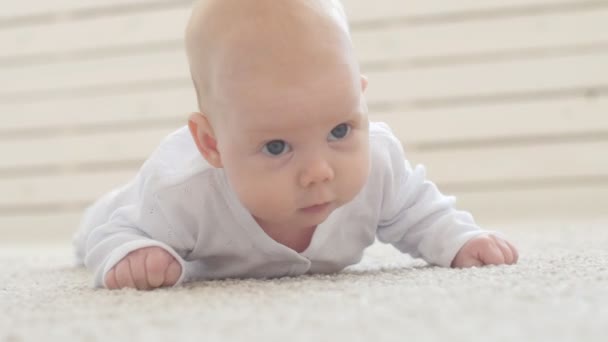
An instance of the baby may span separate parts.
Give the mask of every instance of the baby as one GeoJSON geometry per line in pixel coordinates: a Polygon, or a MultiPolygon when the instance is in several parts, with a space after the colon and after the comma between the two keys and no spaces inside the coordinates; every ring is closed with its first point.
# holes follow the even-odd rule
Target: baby
{"type": "Polygon", "coordinates": [[[453,197],[444,197],[426,177],[423,167],[412,168],[405,159],[401,145],[386,124],[369,122],[363,93],[368,85],[356,62],[343,8],[336,0],[205,0],[195,5],[186,33],[186,48],[200,111],[191,115],[187,126],[166,137],[131,182],[101,198],[88,209],[74,241],[78,260],[94,273],[94,286],[115,289],[127,287],[146,290],[206,279],[295,276],[310,273],[333,273],[360,261],[364,249],[378,240],[437,266],[465,267],[516,263],[518,256],[516,249],[499,235],[479,229],[469,213],[455,210],[453,197]]]}

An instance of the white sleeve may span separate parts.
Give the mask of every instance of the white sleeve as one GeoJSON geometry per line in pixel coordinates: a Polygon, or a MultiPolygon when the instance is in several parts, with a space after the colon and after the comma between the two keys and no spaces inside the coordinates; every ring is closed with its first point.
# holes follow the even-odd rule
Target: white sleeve
{"type": "Polygon", "coordinates": [[[456,254],[465,243],[475,236],[485,233],[476,224],[470,213],[454,209],[455,197],[442,195],[434,184],[426,178],[426,173],[423,166],[418,166],[413,169],[405,158],[400,141],[391,134],[387,134],[385,140],[386,146],[383,150],[381,163],[386,165],[382,176],[383,198],[377,235],[380,241],[391,244],[404,253],[408,253],[415,257],[420,257],[432,264],[449,267],[456,254]]]}
{"type": "Polygon", "coordinates": [[[156,193],[161,186],[158,178],[147,162],[132,182],[119,189],[109,193],[100,199],[87,210],[82,225],[75,241],[77,253],[84,264],[94,275],[94,287],[106,287],[105,280],[106,274],[121,260],[131,252],[142,248],[156,246],[164,249],[174,257],[182,265],[182,274],[176,285],[180,284],[184,280],[185,261],[181,255],[186,255],[191,244],[185,241],[183,233],[174,229],[167,220],[159,205],[156,193]]]}
{"type": "Polygon", "coordinates": [[[166,243],[154,238],[147,232],[138,225],[139,218],[141,210],[138,205],[128,205],[119,208],[113,213],[108,222],[94,228],[88,236],[85,242],[85,254],[84,263],[87,268],[94,273],[94,287],[108,287],[105,282],[106,274],[121,260],[131,252],[142,248],[156,246],[164,249],[174,257],[180,264],[182,268],[182,273],[176,285],[180,285],[184,277],[185,263],[183,258],[170,246],[166,243]]]}

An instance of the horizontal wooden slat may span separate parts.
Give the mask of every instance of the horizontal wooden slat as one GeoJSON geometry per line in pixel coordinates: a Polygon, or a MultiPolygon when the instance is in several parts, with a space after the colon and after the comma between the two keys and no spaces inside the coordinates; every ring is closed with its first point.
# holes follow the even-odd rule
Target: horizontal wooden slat
{"type": "Polygon", "coordinates": [[[139,122],[143,124],[149,121],[167,120],[182,121],[185,125],[189,112],[198,111],[194,89],[179,88],[141,92],[132,92],[126,91],[122,94],[115,94],[104,96],[80,98],[64,98],[53,101],[35,102],[12,104],[0,104],[0,113],[6,113],[6,115],[0,115],[0,139],[3,134],[8,135],[12,132],[18,133],[34,129],[46,128],[47,132],[56,132],[55,128],[63,127],[96,126],[101,130],[105,126],[139,122]]]}
{"type": "Polygon", "coordinates": [[[414,0],[410,1],[396,0],[380,0],[374,1],[372,5],[368,0],[343,0],[348,15],[353,21],[401,17],[428,16],[437,16],[458,13],[466,14],[471,12],[475,13],[479,13],[480,17],[488,16],[488,12],[496,14],[507,12],[514,9],[521,9],[522,14],[533,12],[534,9],[553,8],[561,9],[563,7],[570,9],[576,6],[605,3],[604,0],[597,1],[589,0],[515,0],[511,1],[493,0],[464,0],[454,1],[432,0],[414,0]]]}
{"type": "Polygon", "coordinates": [[[182,8],[168,9],[161,9],[157,11],[146,11],[122,14],[113,16],[92,18],[87,20],[69,21],[59,21],[55,23],[41,26],[26,26],[8,30],[0,30],[0,43],[12,48],[0,51],[0,61],[7,56],[40,55],[64,54],[69,56],[70,52],[91,49],[99,50],[110,47],[146,46],[156,42],[177,41],[181,43],[190,11],[189,5],[182,8]]]}
{"type": "MultiPolygon", "coordinates": [[[[608,15],[608,7],[590,11],[546,13],[541,15],[503,18],[486,21],[456,22],[439,25],[413,26],[405,22],[401,25],[373,28],[353,29],[353,38],[361,63],[404,58],[420,58],[426,56],[462,55],[515,50],[524,50],[519,53],[524,55],[527,49],[537,50],[544,48],[587,46],[600,43],[603,49],[608,41],[608,33],[604,28],[608,15]]],[[[43,63],[64,58],[72,59],[102,57],[107,54],[146,53],[160,49],[181,51],[185,22],[189,15],[189,7],[96,18],[90,20],[58,22],[51,25],[29,27],[0,31],[0,45],[12,48],[0,50],[0,64],[43,63]],[[158,21],[171,24],[158,26],[158,21]]]]}
{"type": "Polygon", "coordinates": [[[384,112],[371,112],[370,119],[388,123],[396,134],[413,149],[422,146],[442,144],[449,144],[457,142],[484,141],[488,143],[506,141],[516,142],[523,139],[529,142],[542,141],[544,139],[578,137],[600,133],[608,133],[608,97],[598,97],[596,98],[553,98],[534,102],[485,104],[457,107],[444,107],[423,109],[405,106],[388,109],[384,112]]]}
{"type": "Polygon", "coordinates": [[[66,13],[73,15],[82,12],[89,14],[97,12],[106,12],[110,9],[134,7],[138,9],[166,4],[188,4],[194,0],[105,0],[101,2],[97,0],[57,0],[37,1],[33,0],[19,1],[4,0],[2,4],[4,8],[0,14],[0,22],[18,18],[51,14],[59,15],[57,20],[62,20],[61,14],[66,13]]]}
{"type": "Polygon", "coordinates": [[[162,139],[178,127],[164,127],[145,130],[133,130],[114,133],[99,132],[85,135],[51,137],[42,139],[30,139],[22,141],[11,141],[0,144],[0,153],[3,157],[0,161],[0,170],[28,167],[44,167],[48,165],[64,165],[68,167],[73,164],[90,163],[99,163],[129,160],[139,160],[149,155],[158,145],[162,139]]]}
{"type": "Polygon", "coordinates": [[[427,151],[421,150],[409,150],[405,145],[407,157],[415,163],[423,163],[427,168],[429,178],[439,183],[486,183],[511,181],[536,180],[543,182],[561,178],[573,178],[582,179],[589,177],[608,176],[608,158],[600,158],[608,149],[608,140],[596,142],[572,142],[545,144],[525,144],[514,146],[501,146],[483,145],[479,146],[427,151]]]}
{"type": "MultiPolygon", "coordinates": [[[[447,2],[439,0],[418,0],[405,2],[397,0],[379,0],[374,2],[372,7],[367,0],[342,0],[350,17],[354,20],[363,20],[373,18],[404,16],[413,16],[430,15],[476,11],[502,10],[524,6],[551,6],[567,4],[573,4],[577,5],[598,2],[589,0],[512,0],[507,3],[499,0],[460,0],[456,2],[447,2]]],[[[183,3],[188,1],[170,0],[107,0],[102,3],[95,0],[51,0],[42,2],[29,0],[27,1],[7,1],[0,16],[3,19],[53,13],[71,12],[77,10],[89,10],[99,8],[110,8],[120,6],[144,5],[152,3],[183,3]]]]}
{"type": "Polygon", "coordinates": [[[510,222],[549,219],[558,221],[563,220],[587,220],[600,217],[608,218],[608,214],[606,210],[605,199],[608,195],[608,184],[583,184],[574,186],[562,187],[557,186],[550,188],[515,188],[494,192],[462,192],[457,195],[457,207],[462,209],[471,211],[478,221],[483,224],[495,222],[510,222]]]}
{"type": "Polygon", "coordinates": [[[582,12],[547,13],[543,15],[501,18],[485,21],[457,22],[439,25],[415,26],[402,25],[358,30],[353,33],[353,40],[359,57],[364,64],[374,61],[406,59],[415,59],[410,64],[455,63],[469,60],[498,58],[502,57],[506,59],[515,57],[524,58],[542,54],[574,53],[584,47],[592,50],[594,45],[605,50],[608,42],[608,30],[605,29],[608,18],[608,6],[604,9],[582,12]],[[424,59],[425,56],[438,56],[442,59],[424,59]],[[459,59],[450,56],[465,56],[459,59]]]}
{"type": "Polygon", "coordinates": [[[11,216],[0,216],[0,244],[27,242],[57,242],[61,241],[70,242],[73,235],[76,232],[82,216],[82,211],[74,211],[72,212],[60,212],[44,214],[27,214],[11,216]]]}
{"type": "Polygon", "coordinates": [[[406,70],[389,70],[381,72],[369,72],[369,85],[367,95],[368,100],[376,102],[407,101],[413,99],[437,99],[455,97],[483,96],[500,93],[538,92],[547,89],[574,88],[608,83],[608,73],[599,72],[605,70],[608,53],[592,55],[563,57],[539,60],[517,61],[508,61],[497,63],[485,63],[474,65],[448,66],[444,67],[406,70]]]}
{"type": "MultiPolygon", "coordinates": [[[[535,60],[501,61],[481,64],[412,69],[395,69],[367,72],[370,82],[367,97],[372,102],[408,101],[414,99],[434,99],[446,97],[471,96],[516,92],[533,92],[552,89],[584,87],[592,85],[606,85],[608,81],[608,74],[600,72],[606,68],[607,52],[589,55],[560,57],[535,60]]],[[[36,92],[64,89],[66,93],[76,92],[83,88],[112,84],[119,86],[133,81],[148,82],[170,79],[181,80],[185,84],[189,82],[189,74],[184,57],[181,53],[160,53],[148,56],[125,57],[58,65],[41,66],[24,69],[12,69],[4,72],[4,77],[0,81],[0,98],[8,102],[18,93],[24,94],[34,92],[31,99],[35,99],[36,92]]]]}
{"type": "MultiPolygon", "coordinates": [[[[585,220],[592,218],[608,218],[608,214],[605,209],[605,199],[608,195],[608,184],[594,184],[588,185],[568,186],[564,187],[516,189],[492,192],[470,192],[462,191],[457,194],[457,207],[472,212],[478,223],[484,226],[496,223],[504,224],[547,219],[565,222],[585,220]]],[[[38,213],[8,216],[0,216],[0,243],[35,242],[57,242],[62,241],[69,242],[77,228],[82,216],[82,210],[42,214],[38,213]]]]}
{"type": "Polygon", "coordinates": [[[115,57],[101,60],[90,60],[72,63],[53,64],[28,67],[13,68],[2,71],[2,77],[0,81],[0,94],[12,92],[30,92],[66,88],[81,88],[110,83],[115,84],[126,83],[130,81],[138,81],[161,80],[170,78],[189,79],[189,73],[185,55],[181,52],[162,52],[148,55],[115,57]]]}
{"type": "Polygon", "coordinates": [[[114,188],[125,184],[135,176],[137,169],[124,170],[88,173],[70,173],[55,175],[45,175],[36,177],[18,178],[0,178],[0,190],[5,196],[0,197],[0,208],[7,208],[26,205],[44,205],[60,203],[75,203],[90,202],[114,188]]]}

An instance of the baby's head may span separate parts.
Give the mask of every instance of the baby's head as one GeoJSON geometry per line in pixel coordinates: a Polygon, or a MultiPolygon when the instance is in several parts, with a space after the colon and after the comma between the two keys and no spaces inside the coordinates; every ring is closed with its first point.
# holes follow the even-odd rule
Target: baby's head
{"type": "Polygon", "coordinates": [[[366,182],[369,170],[368,127],[367,108],[362,95],[366,85],[354,56],[345,16],[340,4],[333,0],[204,0],[195,5],[186,35],[186,43],[192,78],[196,89],[200,112],[191,116],[189,126],[198,148],[209,164],[224,170],[232,187],[240,200],[261,226],[302,228],[319,224],[336,208],[350,201],[359,193],[366,182]]]}

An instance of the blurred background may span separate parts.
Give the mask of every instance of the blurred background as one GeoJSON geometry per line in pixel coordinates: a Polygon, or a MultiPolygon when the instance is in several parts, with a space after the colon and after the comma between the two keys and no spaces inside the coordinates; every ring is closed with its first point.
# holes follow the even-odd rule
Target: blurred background
{"type": "MultiPolygon", "coordinates": [[[[560,0],[343,0],[350,19],[356,51],[370,83],[367,95],[372,120],[388,121],[404,144],[408,160],[426,165],[430,176],[446,194],[457,195],[459,207],[471,211],[482,225],[507,225],[535,221],[574,222],[606,218],[608,208],[608,1],[560,0]]],[[[193,0],[0,0],[0,244],[69,241],[84,208],[100,195],[131,178],[148,155],[165,135],[185,124],[189,112],[197,109],[183,50],[182,34],[193,0]]]]}

